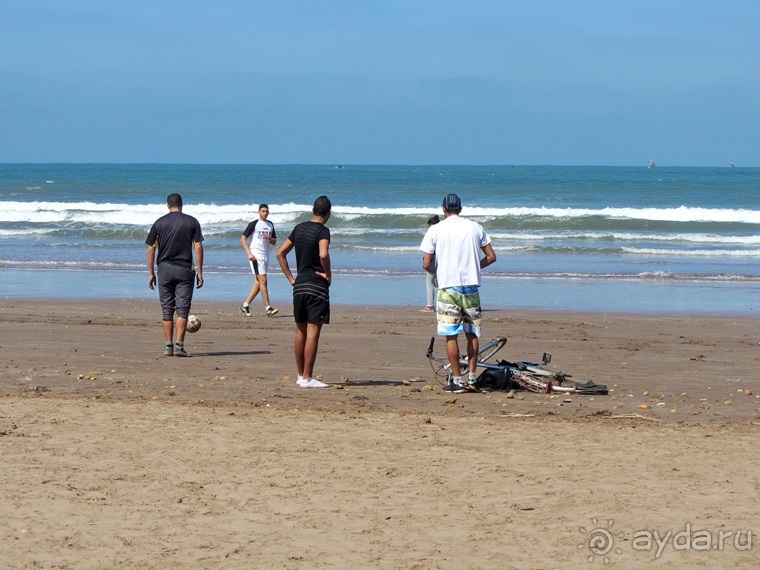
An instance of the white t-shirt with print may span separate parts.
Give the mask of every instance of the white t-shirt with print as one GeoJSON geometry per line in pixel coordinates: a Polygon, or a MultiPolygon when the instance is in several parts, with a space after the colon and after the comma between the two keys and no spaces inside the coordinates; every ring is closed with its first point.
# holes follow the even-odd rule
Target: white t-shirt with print
{"type": "Polygon", "coordinates": [[[450,215],[437,224],[430,226],[423,239],[420,249],[425,253],[435,254],[437,262],[437,277],[439,289],[457,286],[481,286],[481,273],[480,262],[482,249],[492,241],[480,224],[460,217],[456,215],[450,215]]]}
{"type": "Polygon", "coordinates": [[[268,220],[257,219],[249,224],[243,234],[246,238],[250,238],[250,247],[251,251],[257,259],[260,257],[268,258],[271,245],[269,239],[271,237],[276,238],[276,235],[273,223],[268,220]]]}

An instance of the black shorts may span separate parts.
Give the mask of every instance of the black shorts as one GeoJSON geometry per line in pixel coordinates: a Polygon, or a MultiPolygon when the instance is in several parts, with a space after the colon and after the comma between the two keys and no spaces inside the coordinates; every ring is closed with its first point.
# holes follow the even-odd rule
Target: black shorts
{"type": "Polygon", "coordinates": [[[330,311],[329,290],[317,284],[311,283],[295,284],[293,291],[293,303],[295,322],[300,323],[306,322],[312,324],[328,324],[330,319],[330,311]]]}
{"type": "Polygon", "coordinates": [[[178,317],[187,318],[190,311],[195,282],[196,272],[192,269],[166,262],[159,264],[157,280],[159,293],[159,298],[162,309],[163,321],[173,320],[175,311],[178,317]]]}

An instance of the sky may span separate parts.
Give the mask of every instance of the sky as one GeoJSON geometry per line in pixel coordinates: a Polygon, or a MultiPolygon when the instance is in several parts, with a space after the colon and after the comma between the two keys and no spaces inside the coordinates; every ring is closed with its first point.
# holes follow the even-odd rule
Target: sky
{"type": "Polygon", "coordinates": [[[511,0],[202,0],[1,0],[0,5],[0,162],[57,162],[287,164],[645,165],[651,158],[659,165],[696,166],[760,166],[760,3],[755,0],[511,0]]]}

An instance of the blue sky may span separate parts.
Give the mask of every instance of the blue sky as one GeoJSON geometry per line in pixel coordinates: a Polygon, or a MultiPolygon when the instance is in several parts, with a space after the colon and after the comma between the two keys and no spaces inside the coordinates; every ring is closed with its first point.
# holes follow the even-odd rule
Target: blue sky
{"type": "Polygon", "coordinates": [[[0,162],[91,162],[640,165],[652,158],[660,165],[760,165],[760,2],[753,0],[524,1],[368,0],[259,1],[77,0],[1,0],[0,13],[0,162]]]}

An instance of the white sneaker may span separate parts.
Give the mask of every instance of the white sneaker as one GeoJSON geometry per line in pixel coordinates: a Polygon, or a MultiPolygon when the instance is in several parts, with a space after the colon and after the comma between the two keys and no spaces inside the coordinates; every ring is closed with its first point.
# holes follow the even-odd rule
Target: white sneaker
{"type": "Polygon", "coordinates": [[[304,379],[299,385],[303,388],[320,388],[329,387],[329,385],[318,380],[311,378],[313,379],[304,379]]]}
{"type": "Polygon", "coordinates": [[[302,385],[304,382],[304,378],[300,376],[298,376],[297,381],[298,382],[296,382],[298,386],[302,386],[302,385]]]}

